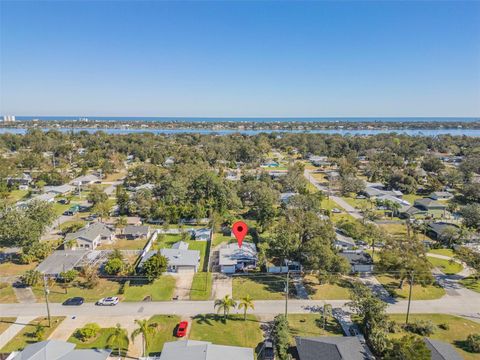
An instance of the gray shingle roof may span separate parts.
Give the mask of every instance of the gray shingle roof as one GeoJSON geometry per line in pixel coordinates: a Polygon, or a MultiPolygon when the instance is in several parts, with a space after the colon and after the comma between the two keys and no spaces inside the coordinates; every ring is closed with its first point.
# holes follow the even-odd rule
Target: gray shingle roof
{"type": "Polygon", "coordinates": [[[49,275],[56,275],[64,271],[68,271],[74,269],[81,261],[89,251],[85,250],[59,250],[54,252],[39,264],[36,270],[42,273],[49,275]]]}
{"type": "Polygon", "coordinates": [[[236,242],[227,245],[219,250],[219,265],[236,265],[239,261],[244,260],[249,261],[253,261],[257,259],[257,252],[256,247],[254,243],[247,242],[243,242],[241,249],[236,242]]]}
{"type": "Polygon", "coordinates": [[[431,360],[461,360],[462,358],[458,353],[453,347],[453,346],[447,343],[441,341],[435,340],[429,338],[425,338],[424,340],[427,346],[431,351],[431,360]]]}
{"type": "Polygon", "coordinates": [[[371,257],[368,253],[362,252],[342,252],[338,254],[347,259],[351,265],[369,265],[373,264],[372,258],[371,257]]]}
{"type": "Polygon", "coordinates": [[[67,234],[64,241],[68,241],[74,239],[80,239],[92,242],[99,236],[103,236],[107,237],[112,235],[113,233],[105,224],[98,222],[89,225],[81,229],[74,233],[67,234]]]}
{"type": "Polygon", "coordinates": [[[110,350],[94,349],[74,350],[76,345],[68,342],[55,340],[50,340],[46,341],[38,342],[27,346],[24,350],[15,355],[12,360],[88,360],[106,360],[109,356],[111,352],[110,350]]]}
{"type": "Polygon", "coordinates": [[[123,233],[124,235],[141,236],[145,236],[148,234],[149,230],[149,226],[139,225],[140,226],[131,225],[127,225],[124,230],[123,233]]]}
{"type": "Polygon", "coordinates": [[[300,360],[316,360],[320,359],[325,360],[363,360],[370,359],[365,349],[358,339],[359,338],[351,336],[347,337],[333,336],[331,337],[303,338],[298,336],[296,339],[297,349],[300,360]]]}
{"type": "Polygon", "coordinates": [[[253,349],[249,348],[237,347],[232,346],[216,345],[209,342],[188,340],[165,343],[159,360],[226,360],[253,360],[254,356],[253,349]]]}

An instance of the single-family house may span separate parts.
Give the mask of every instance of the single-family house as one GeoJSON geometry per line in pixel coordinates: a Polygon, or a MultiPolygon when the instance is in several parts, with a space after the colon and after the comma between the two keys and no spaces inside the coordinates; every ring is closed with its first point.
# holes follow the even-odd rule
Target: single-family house
{"type": "Polygon", "coordinates": [[[8,185],[16,185],[24,187],[28,187],[32,182],[33,180],[30,174],[26,173],[24,173],[20,176],[16,177],[9,177],[6,179],[8,185]]]}
{"type": "Polygon", "coordinates": [[[75,349],[76,345],[72,343],[58,340],[45,340],[47,341],[36,342],[29,344],[22,350],[11,354],[6,360],[81,360],[85,359],[92,360],[107,360],[111,354],[111,350],[103,349],[75,349]]]}
{"type": "Polygon", "coordinates": [[[155,185],[150,183],[146,183],[138,186],[134,188],[134,191],[137,192],[143,190],[147,190],[152,191],[155,187],[155,185]]]}
{"type": "MultiPolygon", "coordinates": [[[[168,261],[167,266],[167,272],[173,273],[190,272],[197,272],[199,268],[200,260],[200,250],[188,250],[188,244],[184,245],[185,244],[180,244],[174,248],[164,248],[160,250],[160,254],[165,257],[166,257],[168,261]]],[[[146,253],[137,267],[142,268],[143,264],[151,257],[159,252],[155,250],[151,250],[146,253]]]]}
{"type": "Polygon", "coordinates": [[[221,268],[221,272],[230,274],[240,270],[240,271],[246,269],[250,267],[255,267],[257,262],[257,250],[255,244],[250,242],[244,242],[240,248],[237,242],[223,246],[219,251],[219,264],[221,268]]]}
{"type": "Polygon", "coordinates": [[[96,182],[100,181],[100,178],[97,176],[92,174],[88,174],[88,175],[81,176],[74,179],[69,183],[75,186],[85,186],[93,184],[96,182]]]}
{"type": "Polygon", "coordinates": [[[325,336],[321,337],[296,337],[296,348],[299,360],[366,360],[373,359],[370,352],[365,345],[361,343],[358,337],[354,336],[348,336],[344,337],[338,336],[325,336]]]}
{"type": "Polygon", "coordinates": [[[232,360],[254,360],[254,349],[241,347],[221,345],[212,344],[211,342],[191,340],[184,340],[180,341],[166,342],[163,347],[160,357],[160,360],[178,360],[182,359],[201,360],[221,360],[225,359],[232,360]]]}
{"type": "Polygon", "coordinates": [[[348,236],[347,236],[337,229],[336,232],[336,238],[334,242],[334,244],[337,249],[344,250],[353,250],[356,246],[354,239],[348,236]]]}
{"type": "Polygon", "coordinates": [[[70,193],[75,190],[75,187],[72,186],[68,184],[63,184],[65,185],[53,186],[45,186],[43,190],[44,190],[45,193],[51,193],[57,195],[66,195],[70,193]]]}
{"type": "Polygon", "coordinates": [[[428,338],[424,338],[424,342],[431,352],[431,356],[430,354],[432,360],[459,360],[464,359],[460,355],[454,348],[451,344],[441,341],[428,338]]]}
{"type": "MultiPolygon", "coordinates": [[[[381,183],[367,183],[366,187],[365,188],[362,192],[364,194],[368,197],[371,198],[378,198],[384,196],[390,196],[395,198],[400,199],[402,198],[403,194],[401,191],[395,190],[387,190],[383,184],[381,183]]],[[[397,200],[392,200],[397,202],[399,201],[397,200]]],[[[404,205],[411,205],[408,203],[404,205]]]]}
{"type": "Polygon", "coordinates": [[[363,251],[358,250],[356,251],[344,251],[338,254],[346,259],[347,259],[351,266],[351,271],[355,273],[365,273],[372,272],[374,267],[372,257],[367,253],[363,251]]]}
{"type": "Polygon", "coordinates": [[[168,159],[167,157],[164,163],[164,166],[170,166],[174,165],[175,161],[176,160],[172,157],[168,157],[168,159]]]}
{"type": "Polygon", "coordinates": [[[208,228],[200,228],[202,229],[197,229],[193,230],[193,234],[192,235],[195,241],[210,241],[211,239],[212,234],[212,230],[208,228]]]}
{"type": "Polygon", "coordinates": [[[336,171],[330,171],[326,173],[328,180],[332,182],[337,181],[340,179],[340,173],[336,171]]]}
{"type": "Polygon", "coordinates": [[[421,198],[423,199],[418,199],[414,201],[414,206],[420,209],[425,211],[440,210],[442,211],[446,209],[447,206],[445,204],[433,199],[429,198],[421,198]]]}
{"type": "Polygon", "coordinates": [[[330,163],[327,156],[315,156],[313,155],[308,158],[308,159],[312,165],[319,167],[323,167],[331,165],[330,164],[330,163]]]}
{"type": "Polygon", "coordinates": [[[427,229],[427,233],[432,239],[436,240],[440,240],[444,239],[447,235],[453,233],[451,232],[456,232],[457,234],[460,230],[458,226],[454,224],[442,222],[435,222],[437,223],[432,223],[428,224],[427,229]]]}
{"type": "Polygon", "coordinates": [[[96,222],[87,225],[81,229],[76,232],[67,234],[64,241],[67,243],[73,240],[76,242],[76,248],[82,249],[93,250],[102,243],[108,244],[113,242],[114,238],[114,232],[108,227],[104,224],[100,222],[96,222]]]}
{"type": "Polygon", "coordinates": [[[149,226],[145,225],[127,225],[124,229],[121,235],[119,235],[119,236],[129,240],[134,240],[144,238],[149,238],[151,234],[151,231],[149,226]]]}
{"type": "Polygon", "coordinates": [[[52,253],[37,266],[36,270],[45,275],[54,277],[58,277],[60,273],[74,269],[79,269],[82,261],[90,251],[86,250],[57,250],[52,253]]]}
{"type": "Polygon", "coordinates": [[[443,191],[439,191],[435,192],[432,192],[428,197],[434,200],[449,200],[453,198],[453,194],[449,193],[451,192],[443,191]]]}

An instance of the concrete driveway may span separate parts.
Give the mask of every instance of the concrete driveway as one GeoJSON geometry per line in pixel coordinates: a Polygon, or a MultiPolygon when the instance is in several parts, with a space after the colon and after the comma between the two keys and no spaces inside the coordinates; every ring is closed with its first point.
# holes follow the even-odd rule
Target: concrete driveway
{"type": "Polygon", "coordinates": [[[222,298],[227,295],[233,296],[232,295],[232,290],[233,282],[232,277],[225,275],[221,273],[213,273],[213,278],[212,291],[213,297],[214,299],[218,299],[222,298]]]}
{"type": "Polygon", "coordinates": [[[178,300],[190,300],[190,292],[193,280],[195,273],[192,269],[192,271],[185,271],[174,274],[176,281],[176,286],[174,292],[174,297],[178,297],[178,300]]]}

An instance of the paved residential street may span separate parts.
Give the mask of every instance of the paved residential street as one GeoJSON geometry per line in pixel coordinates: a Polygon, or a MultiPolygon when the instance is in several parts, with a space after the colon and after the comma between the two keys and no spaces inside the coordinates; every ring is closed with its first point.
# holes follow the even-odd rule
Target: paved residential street
{"type": "MultiPolygon", "coordinates": [[[[174,314],[182,316],[189,316],[204,313],[214,313],[214,301],[167,301],[165,302],[125,302],[113,307],[99,307],[91,303],[86,303],[81,306],[64,306],[58,303],[50,304],[51,314],[61,316],[112,316],[116,317],[129,316],[148,316],[158,314],[174,314]]],[[[480,294],[466,289],[462,289],[462,296],[453,296],[447,295],[440,299],[434,300],[424,300],[412,301],[411,308],[411,313],[438,313],[449,314],[467,317],[480,323],[480,294]]],[[[318,312],[325,303],[348,310],[347,300],[289,300],[288,307],[290,313],[305,313],[318,312]]],[[[0,304],[0,313],[4,316],[46,316],[46,307],[44,303],[36,303],[34,304],[0,304]]],[[[278,314],[284,312],[285,304],[284,300],[260,300],[255,302],[255,309],[249,312],[260,315],[278,314]]],[[[405,313],[407,309],[407,300],[402,300],[388,305],[387,312],[392,313],[405,313]]]]}

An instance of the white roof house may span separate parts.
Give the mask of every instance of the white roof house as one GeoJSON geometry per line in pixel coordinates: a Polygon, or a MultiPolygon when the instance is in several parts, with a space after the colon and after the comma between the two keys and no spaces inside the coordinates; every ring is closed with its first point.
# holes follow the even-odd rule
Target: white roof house
{"type": "Polygon", "coordinates": [[[92,250],[96,248],[101,242],[110,243],[112,242],[114,236],[114,232],[108,227],[104,223],[97,222],[88,225],[81,229],[76,232],[67,234],[65,238],[65,242],[76,240],[77,246],[78,248],[92,250]]]}
{"type": "Polygon", "coordinates": [[[92,184],[97,181],[100,181],[100,178],[95,175],[91,174],[82,176],[76,178],[71,181],[71,184],[76,186],[87,185],[92,184]]]}
{"type": "Polygon", "coordinates": [[[235,273],[236,270],[242,270],[246,267],[251,266],[256,266],[257,258],[258,260],[256,247],[254,243],[247,242],[243,242],[242,247],[239,247],[237,242],[226,245],[219,250],[219,264],[221,268],[221,272],[226,273],[235,273]]]}
{"type": "Polygon", "coordinates": [[[67,184],[63,184],[65,185],[53,186],[45,186],[44,188],[44,192],[47,193],[52,193],[58,195],[63,195],[73,191],[74,189],[75,191],[75,187],[72,186],[67,184]]]}
{"type": "MultiPolygon", "coordinates": [[[[167,258],[168,262],[167,269],[168,272],[175,273],[186,271],[193,271],[197,273],[200,262],[200,250],[189,250],[184,248],[184,245],[179,245],[179,248],[165,248],[160,250],[161,255],[167,258]]],[[[148,251],[139,264],[140,269],[145,261],[159,252],[155,250],[150,250],[152,251],[148,251]]]]}

